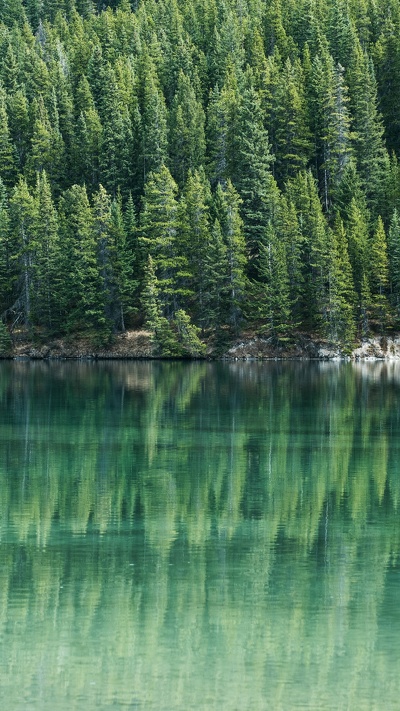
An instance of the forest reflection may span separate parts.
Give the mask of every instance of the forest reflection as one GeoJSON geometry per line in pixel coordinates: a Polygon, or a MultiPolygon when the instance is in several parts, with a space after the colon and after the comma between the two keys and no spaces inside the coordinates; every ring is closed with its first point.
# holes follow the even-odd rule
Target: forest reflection
{"type": "Polygon", "coordinates": [[[251,668],[246,708],[261,709],[267,697],[275,709],[300,707],[319,708],[328,686],[336,691],[324,700],[325,708],[379,708],[381,683],[389,710],[400,692],[395,657],[383,633],[388,625],[400,631],[392,590],[393,581],[399,578],[400,527],[398,509],[400,490],[400,365],[393,363],[185,363],[161,362],[59,363],[1,363],[0,374],[0,637],[8,636],[7,660],[1,653],[6,679],[29,692],[37,681],[38,663],[46,668],[45,687],[61,688],[65,698],[85,692],[89,676],[102,677],[103,696],[96,699],[97,708],[112,708],[104,689],[134,698],[138,708],[233,708],[251,668]],[[60,680],[78,647],[91,661],[74,669],[74,680],[60,686],[60,680]],[[21,638],[33,629],[41,626],[33,656],[27,641],[21,667],[21,638]],[[207,685],[196,671],[200,664],[210,670],[207,685]]]}

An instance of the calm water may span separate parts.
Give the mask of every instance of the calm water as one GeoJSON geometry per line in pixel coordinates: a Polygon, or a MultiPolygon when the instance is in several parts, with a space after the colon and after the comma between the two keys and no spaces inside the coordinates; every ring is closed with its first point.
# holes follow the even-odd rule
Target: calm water
{"type": "Polygon", "coordinates": [[[0,363],[0,706],[8,711],[99,711],[123,709],[147,711],[195,711],[399,710],[400,701],[400,364],[237,363],[233,364],[181,363],[21,363],[0,363]]]}

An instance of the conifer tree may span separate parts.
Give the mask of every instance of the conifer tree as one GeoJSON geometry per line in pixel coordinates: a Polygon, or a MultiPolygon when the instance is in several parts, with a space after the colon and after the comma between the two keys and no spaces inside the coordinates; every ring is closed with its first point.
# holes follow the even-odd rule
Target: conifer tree
{"type": "Polygon", "coordinates": [[[221,90],[217,84],[211,91],[208,106],[206,135],[208,150],[208,174],[212,187],[216,186],[218,182],[225,184],[232,174],[235,161],[235,129],[237,125],[237,119],[239,103],[239,92],[237,74],[235,67],[230,65],[226,75],[224,83],[221,90]]]}
{"type": "Polygon", "coordinates": [[[67,331],[86,331],[90,333],[95,332],[100,340],[109,338],[110,329],[105,316],[105,299],[101,274],[98,263],[96,238],[93,228],[93,218],[85,187],[74,185],[64,193],[60,202],[60,234],[63,245],[63,290],[61,303],[63,308],[64,324],[67,331]]]}
{"type": "Polygon", "coordinates": [[[329,240],[327,224],[321,206],[315,181],[311,173],[300,173],[294,180],[289,182],[287,188],[287,196],[295,207],[302,237],[303,286],[301,310],[303,326],[312,330],[326,332],[328,320],[328,310],[329,240]]]}
{"type": "Polygon", "coordinates": [[[356,291],[360,296],[363,278],[368,272],[368,213],[366,213],[363,203],[359,204],[354,197],[351,201],[346,222],[346,229],[349,245],[349,254],[354,276],[354,283],[356,291]]]}
{"type": "Polygon", "coordinates": [[[211,196],[210,187],[203,168],[198,171],[190,171],[184,188],[180,211],[180,236],[181,252],[187,261],[190,287],[193,293],[193,308],[199,323],[203,325],[207,324],[208,318],[206,306],[208,283],[207,279],[208,259],[208,252],[210,245],[210,238],[211,220],[210,216],[211,196]]]}
{"type": "Polygon", "coordinates": [[[121,196],[119,193],[111,204],[111,235],[113,247],[115,251],[115,258],[114,269],[116,288],[116,302],[118,308],[114,316],[114,327],[120,330],[124,331],[126,326],[126,319],[134,310],[134,296],[138,287],[138,276],[135,272],[134,259],[127,239],[127,235],[125,227],[121,196]]]}
{"type": "Polygon", "coordinates": [[[279,342],[286,340],[291,329],[290,287],[286,259],[286,255],[284,243],[280,241],[271,223],[267,228],[265,238],[261,246],[260,257],[258,263],[258,282],[254,282],[252,290],[254,301],[253,312],[260,324],[260,333],[272,337],[274,341],[279,342]]]}
{"type": "Polygon", "coordinates": [[[111,200],[110,196],[101,184],[98,191],[93,195],[92,204],[92,213],[93,217],[92,226],[97,254],[97,260],[101,281],[101,286],[104,303],[104,315],[107,323],[115,329],[120,320],[121,306],[118,296],[118,288],[115,271],[117,257],[116,250],[116,246],[113,239],[112,230],[111,200]]]}
{"type": "Polygon", "coordinates": [[[167,131],[167,119],[168,115],[164,97],[160,87],[154,63],[148,53],[143,53],[139,77],[139,106],[141,119],[140,126],[140,139],[137,158],[138,172],[136,178],[139,186],[143,186],[150,172],[160,170],[162,165],[167,162],[167,148],[168,144],[167,131]]]}
{"type": "Polygon", "coordinates": [[[186,259],[177,251],[178,219],[177,187],[167,167],[163,165],[159,171],[150,173],[145,186],[140,225],[141,234],[140,239],[144,249],[152,256],[156,275],[158,280],[159,296],[164,315],[171,320],[179,307],[179,299],[188,295],[182,283],[186,273],[186,259]]]}
{"type": "Polygon", "coordinates": [[[387,326],[387,322],[389,317],[389,305],[387,299],[387,293],[389,281],[389,265],[387,241],[384,225],[381,217],[379,215],[375,229],[368,244],[369,270],[369,278],[372,301],[374,309],[374,314],[380,329],[380,333],[383,334],[387,326]]]}
{"type": "Polygon", "coordinates": [[[356,295],[354,290],[353,275],[349,257],[347,238],[342,220],[337,214],[331,234],[332,239],[329,260],[329,306],[327,336],[333,341],[343,343],[350,347],[354,342],[356,333],[355,311],[356,295]]]}
{"type": "Polygon", "coordinates": [[[13,190],[10,199],[10,208],[11,228],[15,245],[12,257],[18,261],[19,269],[19,278],[15,286],[14,303],[11,307],[19,322],[30,328],[32,324],[32,300],[35,282],[35,274],[37,266],[36,258],[37,244],[34,231],[35,211],[34,199],[29,190],[25,180],[21,178],[13,190]]]}
{"type": "Polygon", "coordinates": [[[142,296],[142,306],[145,319],[144,325],[152,332],[152,342],[155,355],[166,357],[172,357],[181,355],[181,350],[177,342],[176,334],[173,331],[169,320],[163,314],[163,310],[159,294],[159,287],[153,260],[149,253],[147,263],[144,270],[144,278],[142,296]]]}
{"type": "Polygon", "coordinates": [[[14,151],[10,135],[8,119],[5,102],[5,94],[0,90],[0,176],[4,184],[9,187],[13,185],[16,175],[14,160],[14,151]]]}
{"type": "Polygon", "coordinates": [[[11,141],[15,150],[14,155],[17,171],[22,172],[24,168],[26,159],[30,145],[31,131],[28,102],[24,90],[20,89],[14,94],[8,97],[7,105],[9,121],[8,121],[11,141]]]}
{"type": "MultiPolygon", "coordinates": [[[[231,162],[230,174],[234,185],[238,191],[241,199],[241,213],[244,223],[244,231],[248,253],[251,259],[256,263],[260,250],[260,246],[263,242],[266,228],[270,221],[274,219],[279,199],[279,192],[271,172],[270,167],[273,160],[270,150],[268,135],[264,127],[260,101],[249,75],[248,84],[241,93],[240,101],[237,108],[235,138],[233,142],[233,152],[234,158],[231,162]]],[[[258,266],[253,266],[252,271],[256,271],[258,266]]]]}
{"type": "Polygon", "coordinates": [[[288,57],[282,68],[281,80],[278,84],[274,101],[275,105],[274,111],[275,115],[275,152],[276,162],[273,167],[275,176],[280,186],[286,180],[295,176],[299,170],[304,170],[307,166],[312,154],[312,145],[309,125],[310,119],[305,97],[303,71],[299,59],[292,63],[288,57]]]}
{"type": "Polygon", "coordinates": [[[291,312],[291,321],[293,328],[298,326],[304,316],[302,309],[304,302],[304,288],[305,290],[303,267],[303,256],[304,244],[306,239],[303,235],[301,229],[302,219],[298,219],[296,208],[293,202],[287,200],[286,196],[282,196],[275,229],[278,241],[285,245],[286,264],[289,287],[289,300],[291,312]]]}
{"type": "Polygon", "coordinates": [[[189,78],[181,71],[178,78],[177,90],[173,100],[170,115],[169,141],[171,173],[179,185],[183,185],[187,177],[189,170],[194,170],[204,164],[205,156],[205,135],[204,131],[205,119],[203,108],[197,100],[194,90],[189,78]]]}
{"type": "Polygon", "coordinates": [[[14,297],[16,282],[18,278],[18,270],[16,249],[12,239],[12,235],[10,231],[10,220],[9,213],[8,198],[4,183],[0,180],[0,315],[5,314],[12,305],[14,297]]]}
{"type": "Polygon", "coordinates": [[[245,296],[246,285],[245,268],[246,258],[245,243],[242,220],[240,216],[240,209],[241,199],[229,179],[225,188],[218,184],[215,197],[215,210],[221,229],[226,250],[227,272],[226,276],[227,308],[226,321],[234,333],[238,333],[239,328],[243,319],[243,304],[245,296]]]}
{"type": "Polygon", "coordinates": [[[229,314],[230,295],[228,273],[229,275],[228,253],[219,221],[216,219],[210,230],[208,246],[205,255],[203,311],[199,320],[204,329],[208,328],[215,332],[217,342],[224,339],[223,327],[226,325],[229,314]]]}
{"type": "Polygon", "coordinates": [[[36,257],[34,291],[32,298],[32,316],[36,325],[40,325],[53,332],[60,330],[61,326],[59,303],[61,292],[61,284],[62,280],[60,250],[58,227],[58,216],[52,198],[50,185],[45,172],[37,174],[36,190],[34,195],[35,203],[34,229],[36,245],[36,257]]]}
{"type": "Polygon", "coordinates": [[[398,323],[400,316],[400,219],[397,210],[395,209],[391,220],[388,235],[388,248],[389,264],[390,268],[389,272],[390,276],[390,290],[391,302],[395,310],[398,323]]]}
{"type": "Polygon", "coordinates": [[[377,85],[372,60],[358,47],[354,64],[349,70],[349,78],[353,119],[354,139],[354,147],[359,175],[366,194],[369,209],[377,216],[378,205],[383,195],[385,184],[385,176],[389,169],[388,155],[384,145],[383,136],[384,131],[377,104],[377,85]]]}

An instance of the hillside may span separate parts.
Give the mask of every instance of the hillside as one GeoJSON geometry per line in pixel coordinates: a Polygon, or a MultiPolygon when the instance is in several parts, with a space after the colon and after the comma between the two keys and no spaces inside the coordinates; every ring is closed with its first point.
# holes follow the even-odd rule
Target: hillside
{"type": "Polygon", "coordinates": [[[101,349],[132,331],[151,333],[152,352],[160,356],[206,356],[210,345],[221,354],[248,332],[285,351],[300,333],[349,351],[362,339],[387,337],[400,330],[400,116],[400,0],[137,0],[95,4],[89,0],[10,0],[0,8],[0,347],[4,353],[22,328],[32,342],[85,338],[101,349]]]}

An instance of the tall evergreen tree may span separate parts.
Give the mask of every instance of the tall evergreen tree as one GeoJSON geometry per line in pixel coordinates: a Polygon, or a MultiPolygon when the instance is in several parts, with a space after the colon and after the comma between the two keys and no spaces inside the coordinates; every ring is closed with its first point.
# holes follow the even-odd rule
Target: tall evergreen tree
{"type": "Polygon", "coordinates": [[[254,301],[253,312],[260,323],[260,330],[262,334],[272,337],[274,341],[279,342],[286,340],[291,329],[290,286],[286,258],[286,253],[284,244],[278,237],[272,225],[268,225],[262,246],[258,264],[258,281],[253,283],[252,288],[254,301]]]}
{"type": "Polygon", "coordinates": [[[60,202],[60,236],[63,244],[62,269],[64,278],[61,301],[65,326],[68,331],[85,331],[89,333],[96,333],[99,339],[108,339],[110,330],[105,314],[105,297],[101,272],[98,262],[96,237],[93,227],[93,217],[85,187],[74,185],[64,193],[60,202]]]}
{"type": "Polygon", "coordinates": [[[32,300],[34,291],[37,263],[36,259],[37,245],[34,228],[35,214],[35,206],[34,199],[28,188],[26,181],[21,177],[18,183],[13,190],[10,199],[10,208],[11,228],[15,245],[13,252],[13,258],[18,260],[19,279],[15,285],[14,302],[11,307],[18,322],[30,328],[32,325],[32,300]]]}
{"type": "Polygon", "coordinates": [[[399,324],[400,314],[400,218],[396,209],[395,209],[391,220],[388,235],[388,248],[389,264],[390,268],[389,272],[390,276],[390,293],[391,303],[395,310],[396,316],[396,323],[399,324]]]}
{"type": "Polygon", "coordinates": [[[198,101],[193,87],[189,78],[181,71],[178,78],[177,90],[173,100],[170,115],[169,143],[171,172],[178,184],[182,186],[186,180],[189,170],[194,170],[204,164],[205,158],[205,135],[204,131],[205,115],[202,106],[198,101]]]}
{"type": "MultiPolygon", "coordinates": [[[[273,158],[271,154],[267,132],[264,127],[260,101],[249,76],[249,84],[242,91],[234,125],[236,126],[230,174],[235,187],[238,191],[241,199],[241,213],[244,223],[244,231],[247,247],[250,257],[256,264],[267,226],[274,218],[279,199],[279,192],[270,169],[273,158]]],[[[257,265],[251,265],[250,271],[257,271],[257,265]]]]}
{"type": "Polygon", "coordinates": [[[387,240],[382,218],[379,216],[368,246],[369,266],[369,277],[372,301],[374,309],[374,315],[378,325],[381,335],[386,331],[389,315],[389,306],[387,296],[389,281],[389,264],[387,240]]]}
{"type": "Polygon", "coordinates": [[[206,307],[208,283],[207,278],[208,260],[208,253],[210,242],[211,220],[210,216],[211,196],[210,186],[203,169],[198,170],[190,171],[184,189],[181,203],[180,234],[181,253],[185,256],[187,261],[190,289],[193,295],[193,309],[199,322],[204,326],[209,321],[206,307]]]}
{"type": "Polygon", "coordinates": [[[242,220],[240,216],[240,209],[241,199],[229,179],[225,187],[218,183],[215,198],[215,210],[221,229],[226,250],[227,270],[226,278],[227,282],[227,305],[226,322],[231,328],[233,332],[237,334],[243,320],[243,306],[246,288],[245,266],[246,262],[246,251],[242,220]]]}
{"type": "Polygon", "coordinates": [[[52,198],[50,185],[45,172],[37,174],[37,184],[34,196],[35,202],[34,230],[36,246],[36,256],[34,288],[32,299],[32,317],[36,325],[40,325],[53,332],[60,330],[62,326],[59,305],[62,286],[61,260],[58,227],[58,216],[52,198]]]}
{"type": "Polygon", "coordinates": [[[180,299],[187,295],[186,290],[182,283],[186,275],[186,260],[184,256],[178,253],[177,246],[178,231],[179,227],[178,218],[177,187],[167,167],[163,165],[159,171],[150,173],[145,187],[140,222],[141,234],[140,238],[144,249],[152,256],[155,271],[158,281],[159,296],[163,311],[163,315],[170,319],[180,307],[180,299]]]}

